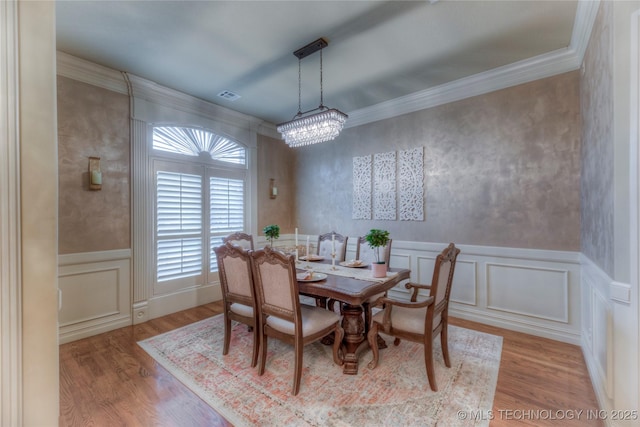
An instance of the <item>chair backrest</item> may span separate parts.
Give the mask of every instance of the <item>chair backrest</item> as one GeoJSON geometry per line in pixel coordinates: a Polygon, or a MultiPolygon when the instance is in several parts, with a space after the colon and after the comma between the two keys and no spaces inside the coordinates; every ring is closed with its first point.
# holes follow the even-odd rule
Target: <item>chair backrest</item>
{"type": "Polygon", "coordinates": [[[258,303],[263,320],[266,316],[275,316],[299,324],[300,320],[300,309],[294,256],[282,253],[267,246],[262,250],[258,250],[251,253],[251,258],[258,303]]]}
{"type": "Polygon", "coordinates": [[[457,257],[461,250],[457,248],[451,242],[437,257],[435,263],[430,292],[430,296],[434,297],[435,302],[431,305],[427,311],[427,317],[433,316],[433,329],[437,328],[440,323],[442,314],[447,315],[452,283],[457,257]]]}
{"type": "Polygon", "coordinates": [[[223,243],[230,242],[236,246],[239,246],[246,250],[254,250],[254,246],[253,239],[252,235],[241,232],[235,232],[223,238],[223,243]]]}
{"type": "MultiPolygon", "coordinates": [[[[356,259],[360,260],[366,264],[370,264],[376,262],[375,249],[371,248],[366,240],[366,236],[359,236],[356,249],[356,259]]],[[[388,243],[384,247],[380,247],[380,253],[381,261],[384,261],[389,268],[390,264],[390,260],[392,240],[393,239],[389,239],[388,243]]]]}
{"type": "Polygon", "coordinates": [[[342,235],[332,231],[332,232],[319,235],[318,240],[317,250],[317,254],[326,258],[331,258],[332,248],[332,238],[335,238],[335,243],[336,261],[344,261],[346,256],[347,242],[348,237],[342,235]]]}
{"type": "Polygon", "coordinates": [[[230,242],[224,243],[224,245],[214,248],[218,265],[219,275],[224,301],[228,304],[235,302],[250,306],[255,306],[256,302],[250,253],[242,248],[234,245],[230,242]]]}

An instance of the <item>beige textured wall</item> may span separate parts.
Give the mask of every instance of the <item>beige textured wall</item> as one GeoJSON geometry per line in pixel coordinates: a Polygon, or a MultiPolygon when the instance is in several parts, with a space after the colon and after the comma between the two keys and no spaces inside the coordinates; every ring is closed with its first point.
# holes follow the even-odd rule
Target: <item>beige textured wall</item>
{"type": "Polygon", "coordinates": [[[130,158],[129,101],[128,96],[59,76],[57,81],[58,99],[59,231],[59,253],[64,254],[130,248],[130,158]],[[90,156],[101,157],[102,191],[88,191],[88,165],[90,156]]]}
{"type": "Polygon", "coordinates": [[[582,144],[581,207],[581,251],[613,278],[614,260],[614,181],[613,108],[613,80],[611,63],[613,59],[611,25],[613,5],[609,2],[603,2],[599,10],[583,63],[584,73],[581,79],[581,105],[583,121],[582,128],[583,139],[582,144]]]}
{"type": "Polygon", "coordinates": [[[19,37],[19,105],[21,174],[20,179],[21,195],[21,270],[22,334],[21,339],[22,361],[22,426],[56,426],[59,414],[59,383],[57,263],[57,208],[56,156],[55,27],[55,4],[51,2],[20,2],[18,9],[19,37]]]}
{"type": "Polygon", "coordinates": [[[450,242],[494,246],[576,251],[580,249],[580,151],[579,72],[576,71],[390,119],[348,129],[333,142],[297,149],[297,217],[302,233],[322,233],[333,229],[349,236],[361,235],[373,227],[388,229],[395,240],[450,242]],[[425,153],[425,222],[352,220],[352,157],[410,148],[423,145],[425,153]]]}
{"type": "Polygon", "coordinates": [[[258,196],[258,234],[263,235],[262,230],[266,225],[275,224],[279,225],[281,234],[293,233],[296,226],[294,219],[294,214],[296,190],[294,171],[295,151],[291,149],[282,141],[258,134],[258,148],[257,152],[258,162],[258,182],[257,186],[258,196]],[[269,178],[274,178],[278,193],[276,199],[270,199],[269,194],[269,178]]]}

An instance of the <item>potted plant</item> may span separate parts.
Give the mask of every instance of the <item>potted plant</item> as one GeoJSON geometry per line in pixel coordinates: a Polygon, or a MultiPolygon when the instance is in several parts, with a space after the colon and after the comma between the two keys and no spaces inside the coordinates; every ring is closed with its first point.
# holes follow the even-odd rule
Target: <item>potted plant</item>
{"type": "Polygon", "coordinates": [[[273,247],[273,240],[279,238],[280,229],[278,225],[272,224],[274,225],[268,225],[263,228],[263,232],[270,243],[270,246],[273,247]]]}
{"type": "Polygon", "coordinates": [[[375,229],[371,229],[369,233],[364,237],[369,245],[374,251],[376,262],[372,264],[373,276],[376,277],[386,277],[387,267],[384,259],[381,261],[379,252],[381,247],[385,247],[389,241],[389,232],[385,230],[375,229]]]}

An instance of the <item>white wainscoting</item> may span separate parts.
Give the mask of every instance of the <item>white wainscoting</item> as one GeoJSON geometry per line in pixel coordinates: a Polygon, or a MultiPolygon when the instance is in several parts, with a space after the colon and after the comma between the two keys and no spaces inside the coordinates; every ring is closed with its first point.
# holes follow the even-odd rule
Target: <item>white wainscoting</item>
{"type": "MultiPolygon", "coordinates": [[[[454,316],[521,332],[579,345],[581,341],[580,252],[573,252],[463,245],[457,245],[461,250],[457,263],[452,291],[450,313],[454,316]]],[[[393,239],[390,266],[411,269],[411,282],[430,283],[436,256],[449,244],[399,241],[393,239]]],[[[349,236],[348,241],[346,259],[355,259],[357,237],[349,236]]],[[[391,296],[408,299],[409,293],[402,283],[390,291],[391,296]]],[[[283,235],[275,245],[281,247],[293,246],[293,236],[283,235]]],[[[317,236],[309,236],[313,244],[317,244],[317,236]]],[[[306,235],[300,235],[299,242],[306,242],[306,235]]],[[[257,238],[256,247],[261,244],[257,238]]]]}
{"type": "MultiPolygon", "coordinates": [[[[452,290],[450,312],[453,316],[574,344],[580,344],[580,275],[579,252],[570,252],[458,245],[461,251],[457,261],[452,290]]],[[[412,269],[411,280],[423,283],[430,283],[436,257],[448,244],[408,242],[393,240],[391,267],[403,267],[412,269]]],[[[392,290],[389,294],[402,298],[408,298],[409,292],[401,285],[392,290]]]]}
{"type": "Polygon", "coordinates": [[[61,344],[126,326],[132,324],[131,313],[131,249],[62,255],[58,256],[58,282],[61,295],[59,318],[59,340],[61,344]]]}
{"type": "Polygon", "coordinates": [[[582,290],[581,296],[582,306],[582,341],[581,346],[598,401],[602,409],[613,409],[613,350],[614,346],[613,337],[613,309],[612,294],[621,296],[619,291],[620,285],[615,283],[595,264],[585,256],[581,256],[581,268],[582,290]]]}

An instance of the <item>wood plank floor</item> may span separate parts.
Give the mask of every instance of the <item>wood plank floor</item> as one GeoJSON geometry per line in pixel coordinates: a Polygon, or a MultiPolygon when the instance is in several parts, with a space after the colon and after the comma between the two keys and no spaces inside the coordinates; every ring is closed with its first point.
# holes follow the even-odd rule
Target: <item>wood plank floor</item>
{"type": "MultiPolygon", "coordinates": [[[[159,365],[138,346],[136,342],[211,316],[221,312],[221,304],[216,302],[166,316],[138,325],[127,327],[60,346],[60,426],[163,426],[226,426],[230,424],[159,365]]],[[[603,421],[588,416],[588,411],[599,409],[580,348],[576,346],[454,318],[452,324],[503,336],[503,351],[492,413],[480,415],[491,419],[490,427],[515,426],[603,426],[603,421]]]]}

